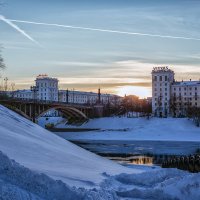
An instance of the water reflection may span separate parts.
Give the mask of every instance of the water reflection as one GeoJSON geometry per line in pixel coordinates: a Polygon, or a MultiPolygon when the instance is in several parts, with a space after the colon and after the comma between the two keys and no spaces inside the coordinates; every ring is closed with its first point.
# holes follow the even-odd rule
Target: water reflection
{"type": "Polygon", "coordinates": [[[121,157],[108,157],[104,156],[107,158],[111,160],[116,161],[122,164],[126,163],[127,164],[142,165],[147,165],[152,166],[154,164],[153,161],[154,160],[153,157],[143,155],[139,155],[139,156],[121,157]]]}
{"type": "Polygon", "coordinates": [[[115,141],[109,140],[105,141],[97,140],[83,140],[79,141],[71,141],[74,143],[83,148],[99,155],[118,162],[124,164],[147,165],[161,165],[165,161],[174,157],[175,156],[179,156],[193,154],[200,148],[200,142],[196,142],[174,141],[115,141]]]}

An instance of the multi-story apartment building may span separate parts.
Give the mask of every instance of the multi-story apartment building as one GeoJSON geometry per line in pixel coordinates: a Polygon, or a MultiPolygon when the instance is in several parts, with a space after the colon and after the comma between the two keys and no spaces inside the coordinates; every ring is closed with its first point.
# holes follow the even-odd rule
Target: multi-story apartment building
{"type": "Polygon", "coordinates": [[[37,99],[41,100],[52,101],[58,101],[58,79],[49,77],[46,75],[38,75],[35,81],[38,92],[37,90],[37,99]]]}
{"type": "Polygon", "coordinates": [[[200,81],[193,81],[189,80],[191,81],[174,82],[172,85],[171,92],[171,110],[172,114],[177,115],[175,116],[185,115],[188,108],[189,109],[191,107],[200,107],[200,81]]]}
{"type": "Polygon", "coordinates": [[[174,72],[170,69],[167,67],[157,67],[152,70],[152,108],[154,115],[159,116],[166,116],[170,114],[177,116],[185,115],[188,108],[193,106],[200,107],[200,81],[180,81],[182,82],[175,81],[174,76],[174,72]]]}

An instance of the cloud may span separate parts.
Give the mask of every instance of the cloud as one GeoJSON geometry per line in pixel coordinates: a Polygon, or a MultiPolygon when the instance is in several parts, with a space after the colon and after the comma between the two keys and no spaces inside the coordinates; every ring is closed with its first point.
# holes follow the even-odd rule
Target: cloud
{"type": "Polygon", "coordinates": [[[105,63],[92,62],[88,62],[72,61],[45,61],[44,64],[47,64],[57,66],[76,67],[74,66],[81,67],[96,67],[101,66],[105,63]]]}
{"type": "Polygon", "coordinates": [[[5,23],[9,25],[20,33],[24,36],[30,40],[34,43],[41,47],[41,44],[39,43],[30,36],[23,30],[16,25],[14,24],[8,19],[1,15],[0,16],[0,20],[4,21],[5,23]]]}
{"type": "Polygon", "coordinates": [[[191,37],[175,36],[167,35],[153,34],[145,33],[135,32],[131,32],[116,30],[105,29],[95,28],[86,27],[76,26],[66,25],[51,23],[45,23],[39,22],[27,21],[21,20],[9,19],[10,22],[26,23],[31,24],[37,25],[52,26],[65,28],[70,29],[77,29],[89,31],[96,31],[101,32],[114,33],[119,34],[132,35],[141,36],[154,37],[170,39],[176,39],[189,40],[200,41],[200,38],[191,37]]]}

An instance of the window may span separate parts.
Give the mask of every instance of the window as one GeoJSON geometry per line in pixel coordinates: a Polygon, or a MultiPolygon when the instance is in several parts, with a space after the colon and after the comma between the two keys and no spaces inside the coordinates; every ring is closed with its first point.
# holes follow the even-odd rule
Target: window
{"type": "Polygon", "coordinates": [[[160,76],[160,81],[162,81],[162,76],[160,76]]]}
{"type": "Polygon", "coordinates": [[[165,81],[167,81],[167,76],[165,76],[165,81]]]}
{"type": "Polygon", "coordinates": [[[154,76],[154,81],[157,81],[157,76],[154,76]]]}

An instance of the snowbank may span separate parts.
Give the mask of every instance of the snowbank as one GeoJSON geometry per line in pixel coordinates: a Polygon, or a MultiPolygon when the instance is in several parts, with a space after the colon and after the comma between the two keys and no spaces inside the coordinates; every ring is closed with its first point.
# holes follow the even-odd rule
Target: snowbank
{"type": "Polygon", "coordinates": [[[40,174],[32,171],[11,160],[0,151],[0,199],[7,200],[44,200],[48,199],[63,200],[65,199],[70,200],[107,200],[130,199],[135,199],[166,200],[186,200],[190,199],[195,200],[199,200],[200,196],[200,174],[192,174],[174,169],[164,169],[146,172],[138,174],[122,174],[114,176],[110,176],[104,172],[104,176],[107,177],[100,185],[99,189],[89,189],[70,187],[61,181],[57,181],[49,177],[44,174],[40,174]]]}
{"type": "MultiPolygon", "coordinates": [[[[103,131],[97,131],[85,133],[81,132],[82,133],[58,133],[58,135],[70,140],[82,140],[80,139],[87,140],[143,140],[166,141],[200,141],[200,128],[195,126],[192,121],[185,118],[153,118],[149,119],[143,118],[110,117],[106,118],[93,119],[86,123],[81,126],[81,128],[99,128],[103,131]]],[[[59,125],[60,128],[64,126],[59,125]]]]}
{"type": "Polygon", "coordinates": [[[94,187],[97,186],[105,178],[101,173],[106,172],[112,175],[124,172],[129,173],[137,173],[142,170],[135,170],[129,169],[111,161],[100,157],[81,148],[55,135],[25,119],[17,114],[2,106],[0,106],[0,150],[12,159],[24,166],[34,171],[45,174],[56,180],[61,180],[70,185],[94,187]]]}
{"type": "Polygon", "coordinates": [[[86,200],[96,200],[100,199],[104,200],[108,199],[111,200],[118,199],[116,193],[102,189],[94,190],[87,190],[83,188],[76,189],[78,188],[68,186],[61,181],[56,181],[43,174],[39,174],[32,171],[20,165],[14,161],[10,159],[1,152],[0,153],[0,199],[7,200],[44,200],[48,199],[61,200],[81,200],[79,199],[86,200]]]}
{"type": "Polygon", "coordinates": [[[200,173],[196,174],[192,174],[175,169],[160,169],[162,170],[151,171],[140,174],[133,175],[123,174],[118,175],[110,178],[104,181],[102,185],[103,188],[109,188],[115,191],[118,197],[128,199],[137,199],[160,200],[190,200],[188,199],[196,200],[200,200],[200,173]]]}

